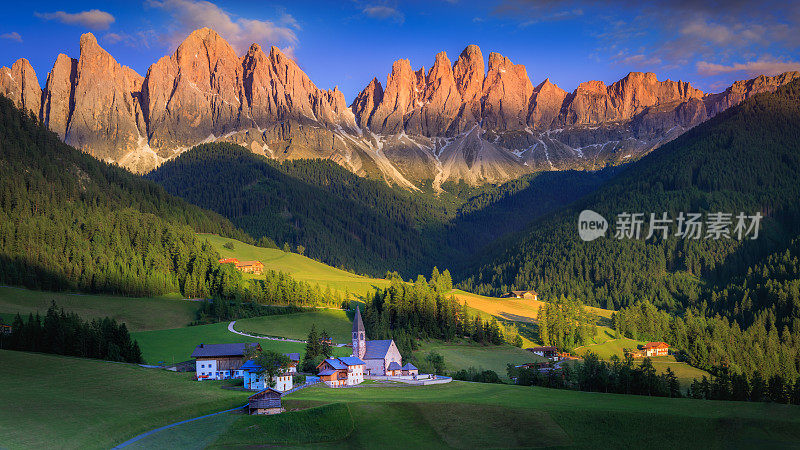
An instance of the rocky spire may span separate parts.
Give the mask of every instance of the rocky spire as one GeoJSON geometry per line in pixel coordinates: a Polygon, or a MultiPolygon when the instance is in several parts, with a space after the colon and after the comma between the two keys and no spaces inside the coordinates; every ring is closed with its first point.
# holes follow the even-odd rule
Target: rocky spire
{"type": "Polygon", "coordinates": [[[527,124],[528,111],[533,88],[524,65],[514,65],[508,58],[494,52],[489,55],[488,71],[483,87],[483,121],[485,127],[498,130],[513,130],[524,129],[527,124]]]}
{"type": "Polygon", "coordinates": [[[0,94],[11,99],[18,108],[31,112],[38,117],[40,113],[42,92],[34,70],[30,63],[27,59],[21,58],[14,62],[10,68],[6,67],[0,67],[0,94]]]}
{"type": "Polygon", "coordinates": [[[373,113],[378,104],[382,101],[384,92],[381,83],[374,77],[363,91],[358,94],[351,105],[351,108],[357,120],[358,125],[362,128],[367,128],[373,113]]]}
{"type": "Polygon", "coordinates": [[[567,94],[567,92],[550,82],[549,77],[533,90],[530,107],[530,112],[528,118],[528,122],[532,129],[537,130],[545,130],[550,129],[553,123],[558,117],[567,94]]]}
{"type": "Polygon", "coordinates": [[[140,134],[144,129],[139,102],[139,92],[144,79],[132,70],[119,64],[114,58],[98,45],[96,38],[90,33],[85,33],[80,40],[80,57],[77,63],[71,112],[66,132],[66,142],[78,148],[89,150],[100,159],[120,162],[126,154],[138,147],[140,134]]]}

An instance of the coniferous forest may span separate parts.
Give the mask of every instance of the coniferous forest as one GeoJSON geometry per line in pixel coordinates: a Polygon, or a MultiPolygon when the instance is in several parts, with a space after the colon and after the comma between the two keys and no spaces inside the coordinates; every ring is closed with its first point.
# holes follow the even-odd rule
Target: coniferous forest
{"type": "Polygon", "coordinates": [[[250,237],[233,226],[227,219],[189,204],[166,193],[163,188],[119,168],[99,161],[62,143],[56,135],[14,107],[8,99],[0,97],[0,283],[50,290],[76,290],[138,296],[154,296],[177,291],[190,298],[215,294],[209,284],[219,270],[216,252],[195,235],[195,231],[211,232],[249,241],[250,237]]]}
{"type": "Polygon", "coordinates": [[[119,324],[112,318],[95,319],[89,322],[83,321],[76,313],[67,313],[52,303],[44,317],[30,314],[26,321],[18,313],[12,324],[11,334],[0,334],[0,349],[29,351],[133,363],[143,363],[141,351],[136,341],[132,340],[125,324],[119,324]]]}

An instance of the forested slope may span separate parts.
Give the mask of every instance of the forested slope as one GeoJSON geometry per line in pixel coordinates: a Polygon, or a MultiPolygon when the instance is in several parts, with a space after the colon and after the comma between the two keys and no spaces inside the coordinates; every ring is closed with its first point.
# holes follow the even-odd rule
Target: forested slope
{"type": "MultiPolygon", "coordinates": [[[[791,239],[799,234],[798,205],[800,194],[800,85],[794,82],[771,94],[760,95],[719,115],[630,166],[606,185],[567,208],[534,222],[520,238],[506,242],[488,263],[476,270],[463,284],[482,293],[498,293],[513,287],[520,289],[532,288],[547,296],[560,294],[577,295],[590,304],[616,309],[647,298],[660,307],[675,309],[700,302],[702,284],[725,285],[732,277],[743,275],[749,267],[768,255],[786,247],[791,239]],[[613,234],[617,215],[624,212],[645,214],[645,222],[649,221],[649,213],[667,213],[673,220],[681,213],[706,213],[720,212],[764,214],[758,240],[658,238],[644,241],[649,227],[645,223],[641,239],[614,239],[613,234]],[[589,242],[580,241],[577,229],[578,215],[583,208],[597,211],[609,221],[612,229],[605,237],[589,242]]],[[[670,234],[677,232],[673,221],[670,234]]]]}
{"type": "Polygon", "coordinates": [[[40,289],[106,292],[141,296],[180,292],[188,296],[206,295],[214,289],[212,279],[218,267],[215,250],[196,238],[195,231],[218,233],[248,241],[253,239],[234,227],[227,219],[189,204],[166,193],[163,188],[117,167],[104,163],[61,142],[58,136],[15,108],[9,99],[0,96],[0,283],[19,285],[40,289]]]}
{"type": "Polygon", "coordinates": [[[193,203],[220,213],[254,236],[268,236],[279,244],[289,243],[294,250],[297,245],[304,246],[306,255],[332,265],[363,273],[382,274],[387,270],[413,271],[427,249],[419,230],[422,224],[439,222],[447,215],[443,206],[420,199],[412,200],[410,193],[393,189],[381,181],[360,178],[332,162],[320,160],[293,160],[280,162],[257,155],[236,144],[217,143],[199,145],[147,175],[152,180],[164,186],[168,191],[193,203]]]}
{"type": "Polygon", "coordinates": [[[781,387],[784,379],[794,380],[800,372],[800,250],[800,83],[795,81],[770,94],[759,95],[701,125],[630,166],[609,183],[565,209],[536,220],[525,233],[506,240],[487,262],[460,284],[481,293],[497,293],[510,289],[536,289],[544,300],[563,294],[592,304],[620,310],[614,317],[614,325],[621,335],[643,340],[666,340],[693,365],[722,375],[728,371],[747,374],[754,384],[764,376],[781,387]],[[764,215],[757,239],[707,238],[708,213],[728,212],[735,216],[729,230],[733,233],[738,213],[764,215]],[[703,213],[704,228],[699,239],[676,238],[677,224],[672,222],[667,240],[658,235],[646,241],[650,212],[660,217],[664,211],[674,220],[682,213],[703,213]],[[607,235],[590,242],[581,241],[578,232],[578,214],[585,209],[597,211],[611,223],[607,235]],[[640,239],[615,239],[618,213],[645,213],[645,221],[640,239]]]}

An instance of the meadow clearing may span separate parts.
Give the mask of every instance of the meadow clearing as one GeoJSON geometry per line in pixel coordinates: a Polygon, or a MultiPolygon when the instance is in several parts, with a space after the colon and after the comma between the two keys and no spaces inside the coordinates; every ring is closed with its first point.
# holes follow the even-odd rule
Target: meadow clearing
{"type": "MultiPolygon", "coordinates": [[[[208,240],[220,254],[222,258],[236,258],[241,261],[250,260],[257,260],[262,262],[265,270],[277,270],[291,275],[297,280],[317,284],[323,289],[327,287],[342,294],[349,293],[361,296],[374,291],[375,287],[385,287],[390,284],[387,280],[362,276],[329,266],[325,264],[298,254],[275,249],[256,247],[239,241],[210,234],[200,234],[199,238],[208,240]],[[224,247],[225,243],[233,243],[233,250],[224,247]]],[[[246,279],[258,276],[245,274],[246,279]]]]}

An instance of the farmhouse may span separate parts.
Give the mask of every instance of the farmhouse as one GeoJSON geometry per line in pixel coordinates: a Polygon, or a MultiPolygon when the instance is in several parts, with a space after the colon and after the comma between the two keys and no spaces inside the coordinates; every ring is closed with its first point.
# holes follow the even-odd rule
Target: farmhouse
{"type": "Polygon", "coordinates": [[[264,266],[260,261],[240,261],[235,258],[226,258],[218,260],[220,264],[233,264],[235,268],[241,272],[246,273],[254,274],[258,275],[263,274],[264,266]]]}
{"type": "Polygon", "coordinates": [[[281,397],[282,393],[272,388],[267,388],[247,398],[249,414],[277,414],[283,411],[281,404],[281,397]]]}
{"type": "Polygon", "coordinates": [[[660,356],[664,356],[668,355],[669,349],[669,345],[663,342],[649,342],[643,347],[643,352],[646,357],[660,356]]]}
{"type": "Polygon", "coordinates": [[[543,346],[541,347],[535,347],[528,349],[528,350],[537,355],[550,359],[556,359],[560,356],[557,348],[553,346],[543,346]]]}
{"type": "MultiPolygon", "coordinates": [[[[252,360],[248,360],[239,368],[243,375],[244,388],[252,390],[261,390],[269,387],[266,381],[266,374],[261,366],[252,360]]],[[[296,373],[296,363],[292,367],[290,361],[290,366],[282,372],[273,377],[274,389],[283,392],[290,390],[293,386],[293,377],[292,373],[296,373]]],[[[291,360],[291,354],[286,354],[291,360]]]]}
{"type": "Polygon", "coordinates": [[[402,358],[394,340],[366,340],[365,335],[365,329],[360,312],[360,308],[357,306],[356,313],[353,324],[352,335],[352,341],[353,349],[352,356],[361,360],[366,364],[365,371],[365,375],[380,376],[391,375],[396,371],[398,376],[401,370],[402,358]],[[390,369],[390,365],[396,362],[396,369],[390,369]]]}
{"type": "Polygon", "coordinates": [[[329,358],[325,360],[317,366],[318,374],[321,381],[332,387],[354,386],[363,382],[365,365],[364,361],[356,357],[347,357],[329,358]]]}
{"type": "Polygon", "coordinates": [[[191,356],[196,359],[195,365],[196,371],[196,376],[198,380],[219,380],[233,378],[240,378],[243,376],[241,368],[244,362],[244,358],[249,348],[261,349],[258,343],[211,344],[201,344],[196,347],[191,356]]]}
{"type": "Polygon", "coordinates": [[[538,294],[533,290],[525,290],[523,291],[512,291],[501,296],[503,298],[512,298],[523,299],[538,300],[538,294]]]}

